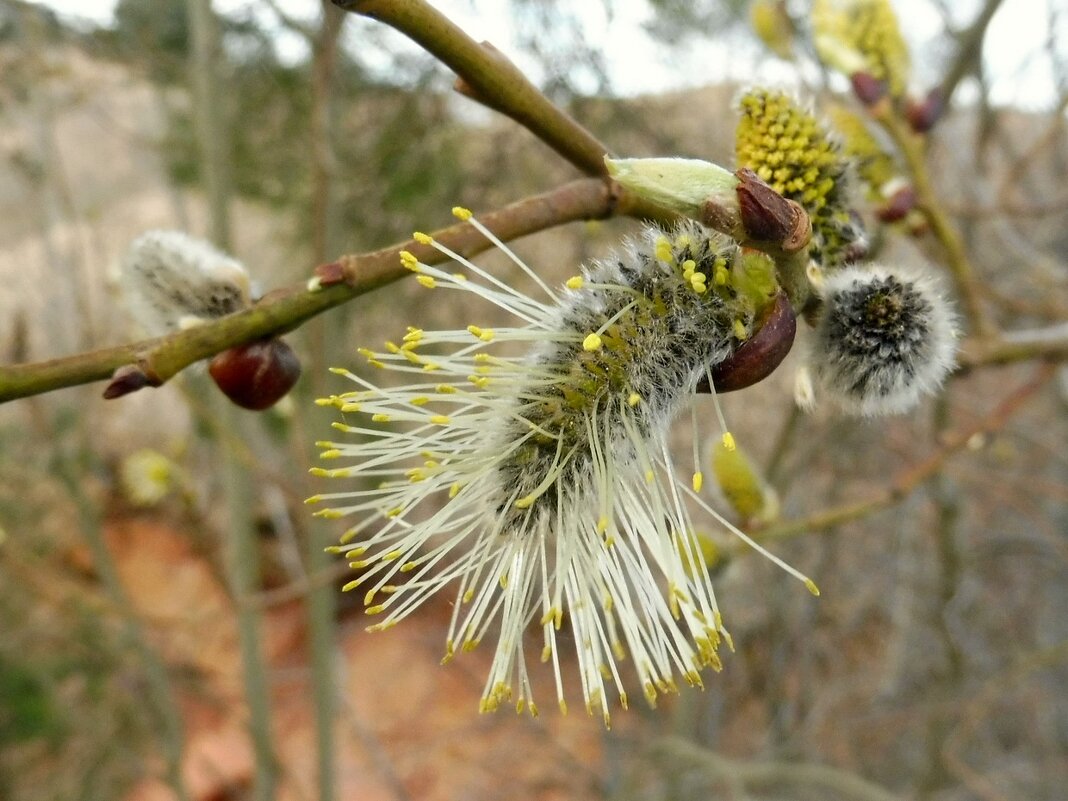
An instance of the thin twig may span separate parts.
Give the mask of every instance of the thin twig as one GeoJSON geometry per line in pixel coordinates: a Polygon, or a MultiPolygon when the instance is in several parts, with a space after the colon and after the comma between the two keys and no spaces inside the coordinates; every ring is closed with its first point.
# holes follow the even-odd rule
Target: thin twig
{"type": "MultiPolygon", "coordinates": [[[[306,284],[275,291],[250,308],[197,327],[162,337],[35,363],[0,367],[0,403],[109,378],[120,367],[136,364],[154,385],[162,384],[193,363],[245,342],[293,330],[316,315],[410,274],[400,265],[399,252],[408,249],[426,264],[442,263],[446,258],[432,247],[410,241],[366,254],[343,256],[330,265],[342,274],[342,281],[313,291],[306,284]]],[[[497,210],[479,215],[479,219],[502,240],[510,240],[572,221],[603,218],[618,214],[631,215],[638,206],[629,194],[617,194],[605,180],[581,179],[550,191],[523,199],[497,210]]],[[[491,244],[468,223],[460,223],[433,233],[435,238],[463,256],[471,256],[491,248],[491,244]]]]}
{"type": "Polygon", "coordinates": [[[877,105],[873,111],[875,118],[889,134],[904,159],[911,183],[916,195],[916,207],[925,218],[934,236],[942,247],[948,267],[952,275],[967,318],[977,336],[992,336],[995,332],[981,305],[975,273],[960,236],[946,215],[936,194],[927,168],[924,139],[911,130],[889,103],[877,105]]]}
{"type": "Polygon", "coordinates": [[[596,137],[554,104],[510,61],[494,48],[479,44],[441,13],[422,0],[333,0],[334,4],[348,11],[378,20],[408,36],[456,73],[464,83],[466,93],[477,97],[479,101],[517,121],[584,173],[593,176],[606,175],[603,158],[609,150],[596,137]]]}
{"type": "Polygon", "coordinates": [[[985,418],[974,424],[944,437],[942,446],[920,462],[899,473],[885,490],[866,500],[842,505],[821,511],[809,516],[772,525],[758,532],[761,541],[786,538],[828,529],[864,517],[901,501],[940,470],[951,456],[965,447],[976,434],[996,432],[1005,426],[1018,409],[1049,382],[1057,370],[1053,363],[1045,363],[1040,366],[1033,377],[1002,400],[985,418]]]}

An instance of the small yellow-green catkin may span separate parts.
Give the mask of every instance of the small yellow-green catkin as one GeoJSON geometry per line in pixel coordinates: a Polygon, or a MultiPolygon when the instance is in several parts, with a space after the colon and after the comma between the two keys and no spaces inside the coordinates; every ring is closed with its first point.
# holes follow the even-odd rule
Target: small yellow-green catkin
{"type": "Polygon", "coordinates": [[[737,448],[729,449],[720,441],[713,446],[712,459],[712,468],[721,491],[741,520],[750,520],[765,517],[768,511],[769,499],[769,492],[765,484],[743,451],[737,448]]]}
{"type": "Polygon", "coordinates": [[[782,59],[791,59],[793,55],[793,47],[794,29],[793,24],[781,0],[756,0],[750,4],[749,13],[750,24],[754,32],[769,49],[782,59]]]}
{"type": "Polygon", "coordinates": [[[785,92],[755,88],[743,95],[740,102],[741,117],[736,132],[736,166],[751,169],[774,190],[801,205],[811,218],[813,232],[810,256],[828,268],[837,267],[844,261],[851,245],[863,237],[863,233],[850,211],[849,182],[851,163],[831,130],[813,114],[802,108],[785,92]]]}
{"type": "Polygon", "coordinates": [[[889,0],[815,0],[811,12],[811,22],[818,54],[824,62],[848,75],[865,72],[886,83],[891,96],[901,97],[907,88],[910,68],[909,54],[895,14],[889,0]]]}

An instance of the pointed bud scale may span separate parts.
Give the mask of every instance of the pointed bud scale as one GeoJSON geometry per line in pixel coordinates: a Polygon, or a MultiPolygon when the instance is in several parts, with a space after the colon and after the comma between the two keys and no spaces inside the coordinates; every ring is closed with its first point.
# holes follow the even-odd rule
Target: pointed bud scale
{"type": "MultiPolygon", "coordinates": [[[[796,331],[796,316],[785,294],[779,293],[767,311],[763,322],[758,322],[759,327],[755,335],[740,345],[732,356],[710,368],[716,392],[729,392],[752,386],[770,375],[781,363],[792,347],[796,331]]],[[[697,392],[710,393],[711,388],[706,380],[698,383],[697,392]]]]}
{"type": "Polygon", "coordinates": [[[941,117],[945,106],[941,89],[936,87],[928,92],[925,98],[921,102],[909,97],[905,109],[906,118],[914,132],[922,134],[929,132],[941,117]]]}
{"type": "Polygon", "coordinates": [[[208,371],[218,387],[234,404],[250,410],[264,410],[272,406],[292,389],[301,374],[300,362],[293,350],[280,338],[253,341],[227,350],[212,358],[208,371]]]}

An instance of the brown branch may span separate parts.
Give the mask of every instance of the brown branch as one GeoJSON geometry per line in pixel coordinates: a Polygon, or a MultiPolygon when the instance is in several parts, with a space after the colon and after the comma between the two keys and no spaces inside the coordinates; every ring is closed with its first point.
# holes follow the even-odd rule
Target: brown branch
{"type": "Polygon", "coordinates": [[[927,458],[896,475],[887,489],[866,500],[830,508],[806,517],[774,524],[756,532],[761,541],[786,538],[831,528],[864,517],[901,501],[938,472],[952,455],[964,448],[974,435],[996,432],[1005,426],[1014,414],[1052,378],[1056,369],[1053,363],[1045,363],[1040,366],[1033,377],[1002,400],[985,418],[974,424],[944,437],[942,446],[933,452],[927,458]]]}
{"type": "Polygon", "coordinates": [[[1002,333],[997,339],[970,339],[964,343],[959,358],[958,375],[980,367],[997,366],[1035,359],[1060,360],[1068,359],[1068,322],[1044,328],[1002,333]]]}
{"type": "Polygon", "coordinates": [[[956,55],[940,85],[939,91],[947,107],[961,80],[981,63],[982,51],[982,44],[991,20],[1001,5],[1002,0],[986,0],[985,4],[969,28],[959,34],[956,55]]]}
{"type": "MultiPolygon", "coordinates": [[[[197,327],[162,337],[36,363],[0,366],[0,402],[111,378],[115,370],[135,364],[142,386],[162,384],[189,365],[234,346],[263,337],[288,332],[314,316],[409,274],[399,263],[400,250],[409,250],[428,265],[443,262],[446,257],[429,246],[410,241],[370,253],[345,256],[317,270],[324,278],[322,289],[314,290],[302,285],[273,292],[250,308],[197,327]]],[[[634,214],[639,204],[626,194],[618,195],[614,186],[599,179],[582,179],[542,194],[530,197],[479,216],[479,220],[505,241],[573,221],[608,217],[614,214],[634,214]]],[[[490,248],[490,243],[469,224],[461,223],[435,232],[432,236],[463,256],[471,256],[490,248]]]]}
{"type": "Polygon", "coordinates": [[[946,215],[936,194],[927,168],[924,138],[912,131],[889,103],[879,103],[873,109],[873,115],[890,136],[904,159],[912,187],[916,196],[916,208],[923,215],[935,237],[941,245],[967,318],[979,336],[991,336],[994,330],[982,307],[976,278],[961,237],[946,215]]]}
{"type": "Polygon", "coordinates": [[[463,91],[489,107],[510,117],[526,128],[584,173],[595,176],[606,174],[603,159],[608,150],[596,137],[554,104],[510,61],[494,48],[477,43],[446,17],[422,0],[332,0],[334,4],[348,11],[375,19],[396,29],[417,43],[454,71],[463,82],[463,91]]]}

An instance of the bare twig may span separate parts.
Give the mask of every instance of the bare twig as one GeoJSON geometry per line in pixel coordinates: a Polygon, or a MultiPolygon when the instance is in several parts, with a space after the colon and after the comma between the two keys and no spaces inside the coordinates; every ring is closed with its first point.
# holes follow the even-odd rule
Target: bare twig
{"type": "Polygon", "coordinates": [[[971,25],[957,37],[957,53],[940,85],[940,92],[944,102],[948,105],[960,81],[981,62],[982,44],[991,20],[1001,5],[1002,0],[987,0],[971,25]]]}
{"type": "Polygon", "coordinates": [[[944,437],[942,446],[933,452],[925,459],[898,474],[882,492],[867,500],[842,505],[821,511],[809,516],[772,525],[758,532],[761,540],[781,539],[824,530],[864,517],[901,501],[938,472],[952,455],[965,447],[976,434],[995,432],[1004,427],[1021,406],[1047,384],[1056,372],[1055,364],[1047,363],[1040,366],[1033,377],[1002,400],[985,418],[974,424],[944,437]]]}
{"type": "MultiPolygon", "coordinates": [[[[441,263],[446,258],[431,247],[411,241],[366,254],[344,256],[319,270],[333,275],[336,282],[313,291],[306,284],[272,292],[253,307],[204,325],[161,337],[42,362],[0,367],[0,402],[111,378],[115,370],[132,364],[145,378],[145,385],[160,386],[187,366],[244,342],[293,330],[312,317],[409,274],[398,260],[400,250],[409,250],[427,264],[441,263]]],[[[585,178],[479,216],[480,220],[503,240],[509,240],[572,221],[607,217],[616,214],[633,214],[639,205],[625,193],[617,193],[606,181],[585,178]]],[[[466,222],[434,232],[435,238],[463,256],[471,256],[490,248],[490,243],[466,222]]]]}
{"type": "Polygon", "coordinates": [[[729,780],[729,785],[757,792],[783,792],[787,794],[802,787],[852,801],[899,801],[899,797],[879,786],[855,774],[827,765],[785,762],[751,762],[732,759],[678,737],[663,737],[654,742],[653,749],[664,757],[684,762],[707,771],[714,781],[729,780]]]}
{"type": "Polygon", "coordinates": [[[406,35],[454,71],[464,83],[465,93],[477,97],[479,101],[517,121],[587,175],[606,175],[602,157],[608,152],[607,147],[576,121],[556,106],[510,61],[494,48],[477,43],[442,14],[422,0],[333,0],[334,4],[348,11],[378,20],[406,35]]]}
{"type": "Polygon", "coordinates": [[[941,245],[966,315],[976,334],[980,336],[992,336],[995,332],[982,307],[973,268],[959,234],[946,215],[936,194],[926,164],[924,138],[914,133],[889,103],[876,105],[873,115],[892,138],[905,162],[912,186],[915,192],[917,209],[922,213],[935,237],[941,245]]]}

